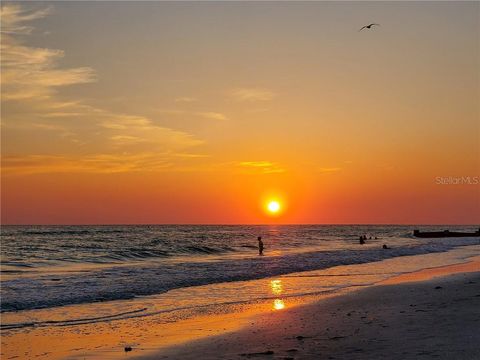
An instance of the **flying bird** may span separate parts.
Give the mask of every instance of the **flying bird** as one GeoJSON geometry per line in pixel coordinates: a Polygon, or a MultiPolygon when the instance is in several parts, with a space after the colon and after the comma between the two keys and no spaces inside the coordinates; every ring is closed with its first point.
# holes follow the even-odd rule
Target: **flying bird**
{"type": "Polygon", "coordinates": [[[359,31],[362,31],[364,29],[370,29],[374,26],[380,26],[380,24],[375,23],[371,23],[371,24],[363,26],[359,31]]]}

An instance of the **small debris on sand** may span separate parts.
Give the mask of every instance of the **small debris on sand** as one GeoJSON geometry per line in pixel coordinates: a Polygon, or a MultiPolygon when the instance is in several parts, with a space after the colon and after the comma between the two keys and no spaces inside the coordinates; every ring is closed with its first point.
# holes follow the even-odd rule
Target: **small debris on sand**
{"type": "Polygon", "coordinates": [[[295,339],[299,340],[303,340],[308,338],[310,337],[300,335],[295,337],[297,338],[295,339]]]}
{"type": "Polygon", "coordinates": [[[252,356],[269,355],[273,355],[274,353],[274,351],[270,350],[268,350],[263,352],[249,353],[243,353],[239,355],[241,356],[248,357],[252,356]]]}

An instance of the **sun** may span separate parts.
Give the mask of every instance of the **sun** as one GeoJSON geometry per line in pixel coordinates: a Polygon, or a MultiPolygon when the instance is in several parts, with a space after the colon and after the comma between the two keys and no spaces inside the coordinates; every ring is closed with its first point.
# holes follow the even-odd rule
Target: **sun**
{"type": "Polygon", "coordinates": [[[259,200],[258,204],[261,210],[265,215],[273,220],[273,218],[279,218],[283,216],[286,211],[288,207],[288,203],[285,195],[278,191],[276,192],[270,191],[267,193],[263,194],[259,200]]]}
{"type": "Polygon", "coordinates": [[[267,208],[270,213],[274,214],[278,213],[281,209],[281,204],[277,201],[271,201],[267,203],[267,208]]]}

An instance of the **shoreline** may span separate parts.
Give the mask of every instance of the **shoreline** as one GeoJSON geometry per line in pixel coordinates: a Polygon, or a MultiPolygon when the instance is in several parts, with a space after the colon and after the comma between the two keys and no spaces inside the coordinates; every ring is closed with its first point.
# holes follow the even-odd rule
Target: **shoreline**
{"type": "Polygon", "coordinates": [[[162,350],[153,354],[135,357],[143,360],[164,359],[196,359],[200,353],[203,359],[319,359],[414,359],[425,358],[448,359],[480,359],[480,349],[477,345],[480,341],[480,312],[480,262],[470,262],[468,273],[458,272],[448,273],[449,267],[445,267],[442,275],[420,280],[377,285],[288,310],[275,317],[264,315],[239,331],[209,338],[162,350]]]}
{"type": "MultiPolygon", "coordinates": [[[[303,327],[313,326],[317,323],[311,314],[299,315],[301,310],[309,307],[318,308],[330,303],[353,297],[365,291],[393,286],[403,286],[404,282],[421,280],[426,284],[432,277],[480,270],[480,258],[477,246],[469,249],[458,249],[449,253],[420,255],[386,260],[375,263],[339,266],[318,272],[290,274],[280,279],[283,284],[275,283],[279,280],[237,282],[228,284],[186,289],[191,296],[202,296],[206,291],[224,291],[226,285],[244,291],[260,286],[267,287],[271,297],[252,302],[229,304],[218,304],[186,314],[177,313],[167,316],[163,314],[153,314],[97,323],[57,326],[35,327],[2,332],[2,358],[26,359],[35,357],[41,359],[113,359],[126,358],[156,359],[166,355],[170,358],[186,358],[185,348],[195,353],[203,342],[216,349],[213,342],[221,338],[226,343],[250,330],[255,334],[271,333],[274,320],[288,316],[290,321],[306,318],[310,319],[303,327]],[[349,285],[332,291],[317,291],[333,279],[349,285]],[[294,285],[318,290],[312,293],[295,293],[294,285]],[[43,349],[44,344],[52,339],[57,339],[51,349],[43,349]],[[132,347],[132,352],[123,352],[127,345],[132,347]],[[396,281],[402,284],[388,285],[389,281],[396,281]],[[418,266],[426,263],[433,268],[418,266]],[[389,276],[394,269],[397,275],[389,276]]],[[[60,308],[44,313],[45,320],[72,309],[60,308]]],[[[258,339],[247,337],[243,346],[248,348],[258,339]]],[[[87,307],[73,307],[74,314],[80,316],[87,307]]],[[[253,355],[249,349],[239,353],[249,357],[277,355],[253,355]]],[[[158,300],[154,297],[142,299],[153,306],[158,300]]],[[[133,300],[119,302],[122,306],[138,304],[133,300]]],[[[98,306],[114,308],[116,303],[99,303],[98,306]]],[[[210,358],[219,358],[220,350],[215,352],[210,358]]],[[[226,358],[235,358],[239,354],[230,354],[226,358]]],[[[274,336],[269,342],[283,339],[274,336]]],[[[307,335],[289,334],[293,338],[307,335]]]]}

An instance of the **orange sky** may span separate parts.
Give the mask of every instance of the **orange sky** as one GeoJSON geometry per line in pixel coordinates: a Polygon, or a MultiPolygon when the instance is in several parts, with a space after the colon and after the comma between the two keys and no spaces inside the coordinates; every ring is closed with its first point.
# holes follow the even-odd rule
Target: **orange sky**
{"type": "Polygon", "coordinates": [[[480,181],[479,54],[480,4],[475,2],[355,3],[255,3],[67,2],[43,3],[16,2],[2,4],[2,224],[205,223],[422,223],[474,224],[480,222],[480,181]],[[273,218],[264,212],[265,201],[280,198],[283,207],[281,215],[273,218]],[[373,30],[357,32],[362,25],[374,21],[382,24],[373,30]]]}

